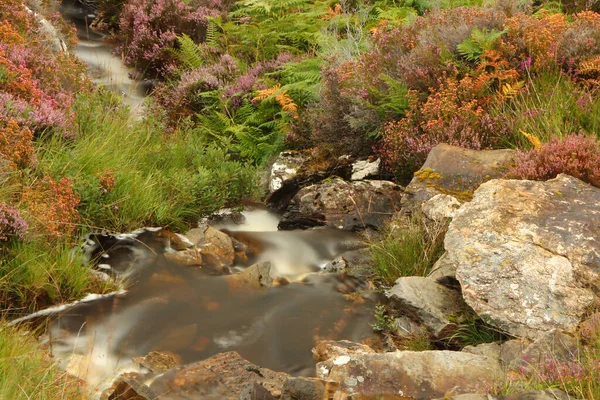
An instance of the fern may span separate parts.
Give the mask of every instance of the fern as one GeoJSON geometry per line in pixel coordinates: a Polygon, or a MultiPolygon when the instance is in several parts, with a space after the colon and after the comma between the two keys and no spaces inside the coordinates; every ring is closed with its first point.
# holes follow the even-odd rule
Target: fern
{"type": "Polygon", "coordinates": [[[179,61],[183,64],[189,69],[194,69],[198,68],[204,64],[204,59],[202,50],[199,47],[188,35],[184,34],[176,38],[179,44],[179,49],[175,50],[175,54],[179,61]]]}
{"type": "Polygon", "coordinates": [[[499,31],[494,29],[490,30],[481,30],[475,26],[471,33],[471,37],[466,39],[461,43],[457,45],[457,50],[459,54],[469,61],[474,62],[478,62],[483,54],[487,51],[491,50],[498,39],[507,32],[507,30],[499,31]]]}

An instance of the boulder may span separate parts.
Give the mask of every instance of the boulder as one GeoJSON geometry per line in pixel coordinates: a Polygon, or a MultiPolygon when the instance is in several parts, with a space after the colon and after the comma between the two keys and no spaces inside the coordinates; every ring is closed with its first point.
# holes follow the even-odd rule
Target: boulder
{"type": "Polygon", "coordinates": [[[358,343],[346,340],[335,341],[331,340],[324,340],[317,343],[315,347],[312,350],[313,358],[318,361],[325,361],[329,359],[336,358],[340,356],[344,356],[356,354],[368,354],[375,353],[375,351],[365,344],[358,343]]]}
{"type": "MultiPolygon", "coordinates": [[[[161,400],[201,399],[206,400],[251,400],[257,391],[255,384],[259,385],[270,393],[278,392],[280,394],[288,375],[257,366],[244,359],[237,352],[227,352],[218,354],[205,360],[180,367],[173,368],[155,379],[150,387],[158,396],[161,400]]],[[[269,398],[263,393],[261,398],[269,398]]]]}
{"type": "Polygon", "coordinates": [[[579,351],[578,341],[572,337],[555,330],[546,333],[542,336],[526,346],[520,353],[516,353],[514,357],[508,365],[509,369],[518,370],[521,372],[531,372],[542,375],[547,367],[552,368],[553,364],[575,359],[579,351]]]}
{"type": "Polygon", "coordinates": [[[309,158],[307,153],[296,151],[284,151],[278,155],[272,166],[269,178],[268,189],[269,195],[281,188],[285,182],[293,178],[297,175],[299,169],[309,158]]]}
{"type": "Polygon", "coordinates": [[[357,274],[366,268],[372,260],[370,253],[364,249],[358,249],[356,250],[350,250],[343,253],[339,256],[323,265],[322,270],[329,273],[344,273],[357,274]]]}
{"type": "Polygon", "coordinates": [[[362,181],[350,182],[334,177],[317,184],[301,189],[290,202],[279,224],[279,229],[285,230],[290,229],[304,228],[312,226],[326,226],[355,231],[362,230],[369,228],[377,229],[399,209],[402,191],[401,187],[391,182],[385,181],[362,181]]]}
{"type": "Polygon", "coordinates": [[[289,377],[284,384],[281,399],[284,400],[318,400],[325,399],[325,383],[319,379],[303,377],[289,377]]]}
{"type": "Polygon", "coordinates": [[[459,209],[449,227],[445,240],[448,262],[457,265],[456,276],[462,287],[463,297],[476,313],[489,323],[514,336],[535,339],[554,329],[575,332],[584,315],[598,300],[597,294],[600,289],[600,190],[570,176],[560,174],[557,178],[544,182],[508,180],[493,180],[482,185],[475,193],[474,199],[459,209]]]}
{"type": "Polygon", "coordinates": [[[134,357],[133,362],[145,368],[154,373],[160,374],[164,372],[178,364],[176,356],[165,352],[152,351],[143,357],[134,357]]]}
{"type": "Polygon", "coordinates": [[[460,292],[441,285],[434,280],[428,278],[413,276],[415,277],[400,277],[395,284],[386,294],[390,299],[394,308],[397,312],[426,327],[435,337],[440,339],[452,335],[458,326],[451,320],[465,311],[467,307],[462,299],[460,292]]]}
{"type": "Polygon", "coordinates": [[[481,355],[496,360],[500,360],[501,345],[497,343],[481,343],[483,344],[466,346],[461,350],[464,352],[481,355]]]}
{"type": "Polygon", "coordinates": [[[436,262],[428,275],[428,278],[433,279],[445,285],[448,281],[456,281],[456,264],[450,261],[446,251],[436,262]]]}
{"type": "Polygon", "coordinates": [[[355,354],[348,356],[341,356],[317,364],[317,377],[337,385],[337,391],[350,395],[354,398],[377,398],[368,396],[387,396],[394,395],[417,399],[430,399],[444,396],[449,393],[457,394],[473,392],[494,386],[502,382],[502,372],[498,361],[483,356],[453,351],[397,351],[388,353],[364,354],[355,354]]]}
{"type": "Polygon", "coordinates": [[[463,202],[471,199],[474,191],[480,184],[491,179],[500,178],[506,171],[513,161],[516,153],[512,150],[471,150],[445,144],[439,144],[431,150],[423,166],[415,174],[407,188],[402,203],[404,208],[412,210],[419,209],[422,203],[438,194],[445,194],[450,195],[463,202]]]}
{"type": "Polygon", "coordinates": [[[423,203],[421,209],[425,216],[430,219],[437,222],[441,222],[452,218],[460,206],[461,204],[455,197],[444,194],[437,194],[423,203]]]}
{"type": "Polygon", "coordinates": [[[360,160],[352,164],[352,172],[351,179],[352,181],[359,180],[376,177],[379,175],[379,171],[381,160],[378,158],[374,160],[368,159],[364,160],[360,160]]]}

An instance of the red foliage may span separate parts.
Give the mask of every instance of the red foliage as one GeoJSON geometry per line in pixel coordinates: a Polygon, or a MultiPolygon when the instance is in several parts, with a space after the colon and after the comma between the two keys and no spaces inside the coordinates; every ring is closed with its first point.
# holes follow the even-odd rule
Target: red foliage
{"type": "Polygon", "coordinates": [[[16,169],[36,166],[36,155],[32,143],[33,135],[30,129],[26,127],[22,127],[14,120],[10,120],[6,122],[0,120],[0,154],[3,159],[8,162],[9,167],[16,169]]]}

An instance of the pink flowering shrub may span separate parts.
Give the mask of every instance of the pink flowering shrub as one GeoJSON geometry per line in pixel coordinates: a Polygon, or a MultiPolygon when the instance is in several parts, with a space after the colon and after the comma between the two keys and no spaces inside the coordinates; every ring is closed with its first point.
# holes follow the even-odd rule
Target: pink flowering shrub
{"type": "Polygon", "coordinates": [[[0,201],[0,241],[7,241],[12,237],[22,239],[28,230],[28,223],[22,218],[19,210],[0,201]]]}
{"type": "Polygon", "coordinates": [[[150,76],[167,77],[176,67],[176,58],[170,50],[176,47],[178,35],[186,34],[196,42],[199,43],[204,41],[209,17],[218,15],[224,4],[216,2],[209,4],[202,4],[198,1],[185,2],[181,0],[128,0],[122,10],[119,24],[122,43],[117,50],[122,53],[124,62],[128,65],[136,67],[145,74],[150,76]]]}
{"type": "Polygon", "coordinates": [[[507,177],[513,178],[537,180],[545,180],[553,178],[562,172],[580,179],[595,186],[600,188],[600,151],[597,140],[594,136],[579,134],[559,138],[555,136],[547,143],[542,144],[541,149],[534,149],[527,152],[521,152],[518,157],[515,166],[507,173],[507,177]]]}

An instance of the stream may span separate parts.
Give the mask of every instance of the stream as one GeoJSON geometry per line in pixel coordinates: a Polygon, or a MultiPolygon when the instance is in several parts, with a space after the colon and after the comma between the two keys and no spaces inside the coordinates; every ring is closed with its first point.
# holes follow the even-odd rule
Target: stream
{"type": "MultiPolygon", "coordinates": [[[[46,344],[64,369],[86,381],[98,396],[120,372],[140,370],[131,358],[146,355],[150,350],[173,354],[180,365],[202,360],[221,352],[236,351],[243,357],[259,366],[300,376],[313,376],[316,370],[311,350],[320,339],[361,341],[372,336],[374,294],[362,289],[364,283],[347,275],[321,272],[322,266],[345,252],[355,250],[362,245],[356,234],[330,229],[320,229],[304,231],[277,231],[279,217],[261,207],[254,207],[244,212],[245,223],[219,223],[213,227],[256,244],[260,250],[253,259],[233,265],[233,271],[240,271],[253,263],[267,261],[271,263],[271,276],[284,283],[269,288],[249,290],[231,283],[227,276],[209,276],[196,267],[183,267],[169,263],[161,253],[164,249],[141,246],[116,246],[106,252],[112,268],[127,275],[128,290],[107,296],[99,296],[61,309],[51,317],[46,337],[46,344]]],[[[128,78],[131,70],[123,66],[105,36],[87,29],[88,16],[74,0],[65,0],[61,9],[62,14],[77,26],[79,43],[73,52],[90,66],[89,72],[97,83],[125,97],[123,101],[132,106],[132,113],[138,113],[148,88],[128,78]]]]}

